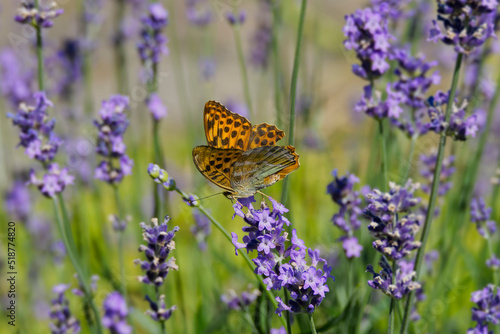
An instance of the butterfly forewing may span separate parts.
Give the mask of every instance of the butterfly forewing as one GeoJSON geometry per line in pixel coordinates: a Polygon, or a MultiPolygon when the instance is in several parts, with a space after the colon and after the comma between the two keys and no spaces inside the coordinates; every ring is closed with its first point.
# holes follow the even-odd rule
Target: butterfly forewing
{"type": "Polygon", "coordinates": [[[235,149],[221,149],[208,146],[198,146],[193,149],[193,160],[196,166],[202,175],[218,186],[227,190],[233,192],[231,185],[231,176],[233,169],[233,163],[240,158],[243,151],[235,149]]]}
{"type": "Polygon", "coordinates": [[[252,126],[250,122],[244,117],[231,112],[219,103],[214,101],[208,101],[205,106],[204,117],[204,124],[207,141],[210,146],[221,148],[236,148],[246,151],[257,147],[272,146],[278,141],[284,137],[284,132],[280,130],[275,126],[264,123],[258,125],[252,126]]]}

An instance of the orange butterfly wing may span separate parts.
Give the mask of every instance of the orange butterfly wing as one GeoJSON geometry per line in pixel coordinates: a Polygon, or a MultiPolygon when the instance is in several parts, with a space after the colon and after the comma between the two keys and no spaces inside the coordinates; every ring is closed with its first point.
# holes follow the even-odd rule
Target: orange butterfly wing
{"type": "Polygon", "coordinates": [[[214,147],[223,148],[235,148],[246,151],[257,147],[268,146],[273,146],[278,141],[284,137],[284,132],[275,126],[264,123],[258,125],[252,126],[250,122],[244,117],[237,114],[233,113],[216,101],[209,101],[205,104],[204,115],[204,123],[206,138],[209,145],[214,147]]]}
{"type": "Polygon", "coordinates": [[[235,149],[221,149],[208,146],[197,146],[192,150],[193,160],[195,165],[202,175],[215,184],[220,187],[231,192],[235,191],[231,187],[231,176],[234,162],[239,159],[243,151],[235,149]]]}

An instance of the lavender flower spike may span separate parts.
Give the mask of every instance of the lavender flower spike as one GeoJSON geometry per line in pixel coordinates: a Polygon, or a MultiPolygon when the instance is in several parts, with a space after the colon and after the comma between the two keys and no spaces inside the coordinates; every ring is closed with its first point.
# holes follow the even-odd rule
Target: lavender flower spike
{"type": "Polygon", "coordinates": [[[242,292],[240,297],[235,291],[231,289],[227,291],[227,293],[221,296],[221,301],[225,303],[229,308],[229,309],[238,311],[246,308],[256,300],[261,294],[258,289],[252,289],[251,285],[247,286],[247,290],[242,292]]]}
{"type": "Polygon", "coordinates": [[[65,296],[65,292],[69,287],[70,285],[60,284],[55,286],[54,287],[52,292],[56,294],[56,298],[52,300],[51,304],[50,317],[52,321],[50,324],[51,332],[59,334],[60,333],[79,333],[81,329],[79,321],[71,314],[69,307],[69,303],[65,296]]]}
{"type": "Polygon", "coordinates": [[[63,9],[58,8],[57,2],[52,0],[39,0],[39,8],[36,8],[35,3],[31,0],[24,0],[18,9],[15,17],[15,21],[24,24],[30,24],[34,26],[38,26],[44,28],[49,28],[53,26],[53,19],[60,15],[64,12],[63,9]]]}
{"type": "Polygon", "coordinates": [[[103,305],[104,311],[104,315],[102,319],[102,323],[104,327],[108,328],[111,334],[129,334],[132,332],[132,328],[127,324],[126,319],[128,312],[127,306],[125,300],[122,295],[118,292],[111,292],[106,298],[103,305]]]}
{"type": "Polygon", "coordinates": [[[148,12],[142,19],[142,27],[140,34],[141,39],[137,46],[140,58],[143,63],[156,64],[160,62],[161,55],[168,54],[168,49],[166,45],[167,39],[162,32],[168,23],[168,13],[161,3],[156,2],[149,5],[148,12]]]}
{"type": "Polygon", "coordinates": [[[490,219],[492,208],[487,208],[485,202],[483,198],[473,198],[470,205],[470,210],[471,222],[475,223],[479,233],[484,237],[487,238],[496,232],[497,229],[496,222],[490,219]]]}
{"type": "Polygon", "coordinates": [[[472,320],[477,322],[476,327],[472,328],[467,331],[467,334],[484,334],[491,333],[488,328],[488,324],[496,325],[500,324],[500,289],[489,283],[484,289],[473,292],[471,296],[471,301],[477,305],[472,308],[472,320]]]}
{"type": "Polygon", "coordinates": [[[121,95],[114,95],[108,100],[103,101],[101,109],[99,113],[100,120],[94,120],[94,124],[99,130],[96,146],[96,152],[104,158],[99,164],[95,170],[95,178],[111,184],[116,184],[121,182],[125,176],[132,173],[133,161],[125,154],[126,146],[123,140],[123,136],[129,124],[125,111],[129,108],[129,98],[121,95]]]}
{"type": "Polygon", "coordinates": [[[387,260],[383,257],[381,262],[379,264],[383,269],[378,273],[376,273],[371,265],[368,265],[366,271],[373,275],[373,280],[368,280],[368,285],[374,289],[380,290],[385,294],[392,298],[401,299],[412,291],[420,288],[421,287],[419,283],[413,281],[416,274],[412,267],[414,267],[413,262],[399,261],[398,264],[398,268],[395,275],[394,283],[391,283],[393,274],[392,270],[387,260]]]}

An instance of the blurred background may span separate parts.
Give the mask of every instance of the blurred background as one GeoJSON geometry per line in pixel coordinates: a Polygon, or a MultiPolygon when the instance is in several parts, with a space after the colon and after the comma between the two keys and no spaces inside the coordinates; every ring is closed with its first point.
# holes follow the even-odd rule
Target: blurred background
{"type": "MultiPolygon", "coordinates": [[[[76,177],[75,185],[65,190],[74,236],[91,273],[100,275],[95,299],[100,306],[105,295],[116,288],[118,273],[117,236],[108,217],[117,212],[112,187],[93,179],[93,171],[98,160],[95,153],[96,130],[91,121],[97,117],[102,101],[119,92],[130,97],[130,125],[124,136],[128,154],[135,162],[132,176],[126,176],[119,189],[127,217],[125,257],[128,295],[135,310],[131,319],[138,333],[156,331],[155,325],[143,312],[149,307],[143,296],[152,291],[136,280],[142,271],[132,263],[134,259],[144,257],[137,250],[142,241],[140,222],[149,222],[153,214],[153,183],[146,170],[154,155],[151,116],[145,105],[145,75],[136,49],[145,1],[107,1],[59,0],[64,13],[55,19],[53,28],[43,30],[46,92],[54,106],[48,113],[57,119],[55,132],[65,140],[56,159],[76,177]],[[117,66],[116,37],[119,31],[123,37],[124,62],[117,66]],[[89,50],[87,71],[71,62],[82,62],[82,49],[89,50]]],[[[338,324],[325,330],[330,333],[346,333],[353,314],[362,313],[359,330],[364,333],[384,332],[389,302],[382,293],[369,291],[366,281],[372,277],[364,271],[375,255],[365,223],[360,230],[364,254],[353,261],[356,269],[352,279],[357,298],[370,301],[362,311],[346,293],[347,263],[340,243],[336,241],[341,234],[332,224],[331,217],[339,209],[325,192],[333,169],[356,174],[360,179],[358,186],[382,187],[379,146],[376,142],[377,123],[353,109],[367,83],[351,73],[351,65],[357,62],[355,54],[343,48],[345,15],[370,4],[367,0],[339,1],[308,1],[297,90],[295,146],[302,166],[290,176],[289,210],[288,218],[309,247],[320,249],[333,267],[334,283],[329,283],[330,291],[315,315],[318,328],[334,318],[338,324]]],[[[169,52],[159,62],[158,92],[169,113],[159,124],[166,170],[183,191],[204,197],[220,191],[198,173],[192,161],[192,147],[206,144],[203,126],[203,108],[206,101],[217,100],[234,112],[247,116],[254,125],[263,122],[275,124],[288,135],[290,85],[300,6],[300,1],[280,1],[276,23],[268,2],[263,0],[244,1],[214,0],[195,2],[197,10],[211,12],[208,24],[195,24],[189,16],[192,1],[162,1],[170,15],[166,31],[169,52]],[[234,30],[225,17],[226,12],[245,12],[246,18],[240,28],[244,60],[248,71],[253,114],[246,107],[234,30]],[[269,44],[271,28],[278,34],[276,59],[269,44]]],[[[169,226],[180,226],[173,253],[180,270],[169,273],[163,288],[168,306],[176,304],[178,309],[167,323],[167,333],[218,333],[251,332],[241,313],[228,311],[220,296],[231,289],[241,292],[250,284],[258,288],[257,281],[241,257],[234,255],[234,248],[217,229],[202,235],[192,233],[196,216],[177,194],[170,192],[165,210],[172,219],[169,226]]],[[[3,202],[0,218],[2,222],[15,221],[18,270],[18,322],[14,331],[2,320],[0,327],[2,333],[47,333],[53,285],[63,283],[77,286],[73,270],[55,227],[51,203],[33,188],[26,188],[21,208],[13,209],[3,202]],[[23,216],[15,216],[14,211],[23,211],[23,216]]],[[[17,79],[25,80],[32,91],[36,91],[36,61],[34,29],[13,21],[19,1],[7,0],[0,5],[0,48],[1,86],[4,97],[0,103],[0,190],[5,199],[16,182],[24,182],[33,163],[18,146],[18,131],[5,115],[16,108],[6,96],[7,86],[17,79]],[[16,75],[9,71],[9,52],[20,65],[16,75]]],[[[456,243],[468,254],[442,276],[428,272],[426,287],[435,287],[421,306],[427,333],[459,333],[470,327],[470,293],[486,285],[490,274],[474,266],[484,262],[484,243],[471,223],[460,232],[456,243]]],[[[394,131],[389,134],[389,180],[399,182],[409,163],[411,177],[420,181],[418,155],[430,153],[437,146],[438,136],[430,134],[417,143],[414,162],[405,160],[411,142],[401,133],[394,131]]],[[[454,57],[453,48],[427,42],[424,35],[418,44],[417,52],[425,53],[428,60],[437,60],[442,82],[429,93],[449,88],[454,57]]],[[[232,202],[220,195],[201,201],[227,230],[241,235],[242,219],[232,219],[232,202]]],[[[475,191],[477,195],[488,196],[497,161],[499,138],[491,135],[475,191]]],[[[453,216],[444,204],[427,249],[439,248],[443,236],[453,229],[453,216]]],[[[472,141],[449,146],[457,156],[457,178],[471,154],[467,152],[477,144],[472,141]]],[[[498,55],[488,57],[482,81],[494,89],[492,75],[498,72],[498,55]]],[[[73,314],[83,322],[82,299],[67,292],[73,314]]],[[[418,29],[427,30],[435,13],[435,3],[430,1],[418,29]]],[[[266,189],[265,193],[279,200],[282,182],[266,189]]],[[[5,272],[5,230],[0,231],[2,250],[0,266],[5,272]]],[[[6,300],[7,284],[3,278],[0,283],[2,306],[6,300]]],[[[404,20],[391,30],[398,34],[406,28],[404,20]]],[[[441,254],[437,266],[444,266],[447,254],[441,254]]],[[[274,328],[282,326],[275,315],[271,321],[274,328]]],[[[296,326],[302,329],[304,320],[298,315],[296,326]]],[[[500,130],[497,116],[494,131],[500,130]]]]}

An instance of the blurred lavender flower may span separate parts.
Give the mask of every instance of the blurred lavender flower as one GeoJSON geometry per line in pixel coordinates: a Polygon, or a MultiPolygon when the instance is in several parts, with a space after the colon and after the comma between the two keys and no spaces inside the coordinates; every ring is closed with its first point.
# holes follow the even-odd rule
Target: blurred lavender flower
{"type": "Polygon", "coordinates": [[[234,99],[228,99],[224,104],[228,110],[229,110],[240,115],[248,118],[249,115],[248,108],[245,103],[240,103],[240,102],[234,99]]]}
{"type": "Polygon", "coordinates": [[[332,220],[335,226],[339,227],[346,235],[339,239],[342,243],[344,249],[348,258],[359,257],[360,253],[363,248],[358,242],[357,238],[352,234],[362,225],[359,216],[363,213],[360,207],[361,201],[359,191],[353,191],[354,184],[359,182],[359,180],[355,175],[347,173],[345,176],[339,177],[337,169],[335,169],[332,174],[334,179],[327,187],[327,193],[331,195],[333,201],[339,205],[339,211],[333,216],[332,220]]]}
{"type": "Polygon", "coordinates": [[[148,108],[152,115],[154,119],[158,121],[167,116],[167,108],[162,102],[160,96],[156,93],[152,93],[147,97],[146,102],[148,108]]]}
{"type": "Polygon", "coordinates": [[[62,14],[65,10],[58,8],[58,3],[53,0],[38,0],[38,9],[35,5],[35,2],[32,0],[25,0],[21,2],[14,19],[18,22],[24,24],[29,24],[34,26],[38,26],[42,28],[49,28],[53,26],[53,19],[62,14]]]}
{"type": "Polygon", "coordinates": [[[128,312],[127,306],[125,300],[122,295],[118,292],[111,292],[106,298],[103,303],[104,315],[102,319],[102,323],[104,327],[108,328],[111,334],[128,334],[132,332],[132,328],[127,324],[126,319],[128,312]]]}
{"type": "Polygon", "coordinates": [[[250,53],[250,63],[257,68],[263,69],[267,68],[269,56],[271,48],[272,36],[272,22],[271,5],[270,0],[260,0],[257,21],[257,26],[252,38],[252,45],[250,53]]]}
{"type": "Polygon", "coordinates": [[[359,112],[363,112],[367,115],[373,117],[378,120],[384,118],[389,118],[395,123],[403,111],[401,105],[405,99],[405,95],[401,92],[391,89],[391,85],[389,83],[386,87],[387,96],[384,101],[382,98],[382,93],[378,91],[374,91],[370,85],[364,86],[364,93],[360,101],[354,106],[354,111],[359,112]]]}
{"type": "Polygon", "coordinates": [[[64,40],[61,48],[51,57],[46,60],[46,68],[49,75],[54,82],[53,90],[65,100],[69,100],[74,93],[75,87],[81,80],[82,76],[82,62],[83,62],[81,46],[79,40],[73,39],[64,40]]]}
{"type": "Polygon", "coordinates": [[[243,243],[238,242],[238,235],[233,232],[232,239],[237,253],[238,249],[245,248],[248,252],[256,250],[259,255],[252,261],[256,264],[255,273],[264,276],[263,282],[267,285],[267,289],[281,290],[283,287],[289,290],[291,298],[288,305],[279,297],[275,297],[278,302],[277,314],[281,315],[283,311],[290,311],[296,313],[306,312],[313,313],[320,304],[329,288],[326,284],[331,272],[332,268],[328,266],[326,260],[319,257],[320,250],[307,249],[302,240],[297,237],[296,229],[292,230],[291,245],[286,248],[285,243],[288,239],[288,234],[283,227],[291,223],[282,215],[289,210],[282,205],[271,199],[273,207],[272,212],[263,200],[260,209],[255,210],[252,205],[253,198],[248,199],[240,199],[233,207],[236,215],[242,217],[247,225],[242,230],[248,234],[243,237],[243,243]],[[311,260],[311,266],[306,263],[306,252],[311,260]],[[247,214],[243,212],[244,205],[247,209],[247,214]]]}
{"type": "Polygon", "coordinates": [[[277,329],[272,328],[270,331],[270,334],[287,334],[287,332],[284,326],[281,327],[277,329]]]}
{"type": "MultiPolygon", "coordinates": [[[[421,166],[420,173],[427,181],[426,183],[422,184],[422,190],[426,193],[430,194],[432,186],[433,178],[436,164],[437,156],[437,152],[433,152],[428,155],[424,154],[420,155],[421,166]]],[[[438,193],[439,196],[443,196],[451,189],[453,182],[452,184],[451,178],[455,171],[454,163],[455,159],[454,155],[450,155],[450,156],[443,159],[439,186],[438,193]]]]}
{"type": "Polygon", "coordinates": [[[15,180],[10,189],[5,192],[4,199],[5,208],[9,215],[10,216],[23,222],[26,222],[30,214],[31,210],[31,199],[26,183],[19,180],[15,180]]]}
{"type": "Polygon", "coordinates": [[[437,21],[433,19],[433,26],[430,30],[429,35],[429,40],[435,42],[441,41],[446,44],[455,46],[455,52],[467,54],[485,42],[487,38],[495,36],[494,29],[494,15],[489,15],[496,12],[498,4],[496,0],[463,0],[459,1],[453,0],[438,0],[437,14],[437,21]],[[442,22],[444,30],[439,26],[438,21],[442,22]]]}
{"type": "Polygon", "coordinates": [[[410,3],[411,5],[412,0],[391,0],[387,1],[381,0],[371,0],[371,4],[375,10],[381,13],[385,16],[388,16],[394,21],[407,18],[413,15],[414,11],[407,8],[410,3]]]}
{"type": "Polygon", "coordinates": [[[117,215],[113,214],[112,214],[108,216],[108,221],[111,222],[112,226],[114,231],[124,231],[126,228],[128,219],[120,219],[117,215]]]}
{"type": "Polygon", "coordinates": [[[214,59],[209,57],[204,57],[199,60],[199,67],[202,79],[205,81],[210,81],[213,77],[215,74],[216,68],[216,64],[214,59]]]}
{"type": "Polygon", "coordinates": [[[238,13],[228,12],[225,13],[225,16],[228,22],[232,25],[241,25],[245,22],[246,18],[246,12],[244,11],[242,11],[238,13]]]}
{"type": "Polygon", "coordinates": [[[0,89],[3,96],[10,102],[13,107],[17,108],[22,101],[27,101],[33,94],[32,87],[33,77],[33,71],[26,64],[22,63],[18,56],[12,48],[4,48],[0,53],[0,63],[2,80],[0,82],[0,89]]]}
{"type": "Polygon", "coordinates": [[[151,3],[149,6],[147,15],[142,18],[142,28],[140,34],[141,40],[137,45],[137,47],[141,61],[151,65],[159,64],[161,55],[168,54],[168,49],[166,45],[167,39],[162,32],[168,23],[168,13],[161,3],[151,3]]]}
{"type": "Polygon", "coordinates": [[[125,154],[126,146],[123,141],[123,136],[129,124],[125,111],[129,108],[129,98],[121,95],[114,95],[108,100],[103,102],[99,113],[101,120],[94,120],[94,124],[99,131],[97,139],[96,152],[105,158],[99,164],[95,170],[95,178],[113,184],[120,183],[123,177],[132,173],[133,161],[125,154]],[[117,161],[118,165],[113,165],[113,161],[117,161]]]}
{"type": "Polygon", "coordinates": [[[139,259],[135,260],[134,263],[141,266],[141,269],[145,271],[145,276],[140,276],[138,280],[148,285],[152,284],[158,287],[163,285],[165,279],[170,270],[179,270],[175,262],[175,258],[172,257],[167,261],[169,255],[171,250],[175,249],[175,243],[173,239],[176,232],[180,229],[176,226],[169,232],[167,232],[169,219],[171,218],[165,217],[164,221],[159,226],[157,218],[150,219],[154,226],[149,226],[142,222],[140,225],[143,230],[143,238],[147,243],[147,245],[141,245],[138,250],[145,253],[146,259],[144,262],[139,259]]]}
{"type": "Polygon", "coordinates": [[[47,166],[47,171],[42,179],[38,179],[33,168],[30,172],[30,179],[29,184],[36,186],[44,196],[51,198],[60,193],[64,190],[66,186],[74,183],[74,177],[68,173],[68,168],[63,168],[61,169],[57,163],[52,163],[47,166]]]}
{"type": "Polygon", "coordinates": [[[47,108],[53,106],[52,102],[47,99],[44,92],[37,92],[32,96],[37,103],[33,106],[29,106],[24,103],[20,104],[15,114],[7,113],[7,117],[12,118],[13,124],[20,128],[20,141],[19,145],[25,148],[25,152],[31,159],[35,159],[44,164],[49,163],[53,160],[62,142],[53,131],[55,124],[55,119],[48,120],[47,108]]]}
{"type": "Polygon", "coordinates": [[[174,311],[178,308],[177,307],[176,305],[173,306],[168,309],[166,308],[165,299],[165,295],[160,295],[159,297],[159,301],[155,302],[148,297],[150,296],[146,296],[146,300],[149,302],[150,306],[151,309],[146,311],[146,314],[150,315],[151,318],[155,321],[159,322],[163,322],[169,319],[174,311]]]}
{"type": "Polygon", "coordinates": [[[348,38],[344,41],[344,45],[347,50],[354,50],[361,64],[353,64],[352,69],[353,73],[358,76],[367,80],[372,80],[377,78],[387,71],[389,67],[387,60],[389,55],[390,41],[393,37],[388,33],[388,23],[385,15],[370,8],[356,10],[354,14],[345,16],[346,23],[343,29],[343,33],[348,38]]]}
{"type": "Polygon", "coordinates": [[[486,265],[493,270],[498,270],[500,267],[500,259],[499,259],[494,255],[492,255],[492,257],[486,261],[486,265]]]}
{"type": "Polygon", "coordinates": [[[50,329],[53,334],[72,333],[79,333],[81,329],[79,321],[71,314],[69,307],[69,303],[65,296],[65,292],[69,287],[69,285],[61,284],[54,286],[53,293],[56,294],[56,298],[52,300],[51,304],[50,317],[52,321],[50,324],[50,329]]]}
{"type": "Polygon", "coordinates": [[[368,265],[366,271],[373,275],[373,280],[369,280],[368,285],[374,289],[380,290],[385,294],[392,298],[401,299],[412,291],[421,287],[419,283],[413,281],[416,274],[412,267],[414,267],[413,262],[398,261],[398,268],[395,276],[394,283],[392,283],[392,275],[393,275],[391,267],[385,258],[386,257],[382,257],[382,261],[378,264],[382,267],[381,273],[376,273],[371,265],[368,265]]]}
{"type": "Polygon", "coordinates": [[[447,136],[451,136],[454,140],[465,141],[469,136],[474,138],[478,130],[477,119],[477,114],[472,114],[466,118],[466,111],[468,103],[465,99],[460,106],[456,101],[453,104],[449,122],[445,122],[445,111],[443,106],[447,104],[449,93],[437,92],[434,96],[429,99],[429,105],[428,114],[431,122],[427,124],[428,129],[439,134],[445,130],[447,136]]]}
{"type": "Polygon", "coordinates": [[[400,104],[410,110],[409,116],[405,114],[401,117],[392,119],[392,123],[406,133],[409,138],[415,134],[424,135],[428,130],[425,126],[423,119],[425,115],[427,92],[431,86],[439,84],[441,77],[437,71],[429,74],[430,69],[437,65],[437,62],[426,62],[424,55],[413,57],[407,49],[396,49],[392,51],[393,57],[397,62],[398,66],[394,72],[398,79],[390,85],[393,91],[402,94],[388,94],[388,100],[396,98],[393,102],[388,104],[396,105],[400,104]]]}
{"type": "Polygon", "coordinates": [[[476,223],[477,230],[484,238],[488,238],[497,231],[496,222],[490,219],[492,208],[487,208],[485,202],[483,198],[473,198],[470,205],[470,216],[471,222],[476,223]]]}
{"type": "Polygon", "coordinates": [[[213,17],[213,13],[210,2],[206,0],[186,0],[186,15],[189,22],[195,26],[202,27],[209,25],[212,21],[213,17]]]}
{"type": "Polygon", "coordinates": [[[205,251],[207,246],[207,241],[208,237],[211,233],[211,223],[209,219],[205,216],[194,210],[193,215],[195,223],[191,227],[191,232],[194,236],[198,244],[198,246],[201,251],[205,251]]]}
{"type": "Polygon", "coordinates": [[[55,264],[58,265],[62,264],[63,261],[66,256],[66,248],[63,241],[61,240],[55,240],[50,247],[52,258],[55,264]]]}
{"type": "Polygon", "coordinates": [[[242,292],[240,297],[233,289],[228,290],[227,293],[221,296],[221,301],[225,303],[229,308],[231,310],[239,311],[240,310],[245,309],[256,300],[261,294],[258,289],[252,289],[252,285],[248,285],[247,290],[242,292]]]}
{"type": "MultiPolygon", "coordinates": [[[[91,280],[90,285],[90,289],[92,293],[98,292],[97,291],[97,282],[99,281],[100,277],[97,275],[92,275],[90,279],[91,280]]],[[[80,281],[79,283],[79,287],[77,288],[72,289],[72,293],[80,297],[85,297],[84,289],[80,281]]],[[[75,273],[75,278],[78,279],[78,277],[75,273]]]]}
{"type": "Polygon", "coordinates": [[[477,305],[472,308],[472,320],[477,322],[476,327],[468,329],[467,334],[488,334],[493,332],[488,329],[489,323],[495,326],[500,323],[500,289],[492,284],[488,284],[484,289],[476,291],[471,294],[471,301],[477,305]]]}

